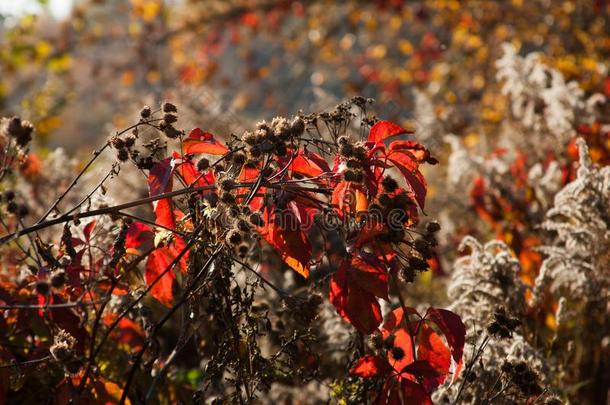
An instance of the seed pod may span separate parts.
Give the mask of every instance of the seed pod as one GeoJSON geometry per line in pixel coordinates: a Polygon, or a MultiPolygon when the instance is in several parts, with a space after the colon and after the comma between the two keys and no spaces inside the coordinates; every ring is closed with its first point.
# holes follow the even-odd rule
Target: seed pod
{"type": "Polygon", "coordinates": [[[63,270],[56,270],[52,275],[50,280],[51,284],[54,288],[62,288],[66,281],[66,272],[63,270]]]}
{"type": "Polygon", "coordinates": [[[348,168],[353,169],[360,169],[362,166],[361,162],[359,160],[350,158],[350,159],[347,160],[346,165],[348,168]]]}
{"type": "Polygon", "coordinates": [[[201,158],[197,163],[197,170],[201,172],[202,172],[206,170],[210,167],[210,163],[208,159],[206,158],[201,158]]]}
{"type": "Polygon", "coordinates": [[[349,138],[347,136],[343,135],[338,138],[337,141],[339,145],[344,145],[349,143],[349,138]]]}
{"type": "Polygon", "coordinates": [[[414,256],[410,256],[408,260],[409,264],[410,267],[415,270],[421,270],[419,271],[427,270],[429,266],[428,265],[427,261],[426,261],[414,256]]]}
{"type": "Polygon", "coordinates": [[[357,172],[354,170],[346,170],[343,172],[343,176],[345,181],[356,182],[358,177],[357,172]]]}
{"type": "Polygon", "coordinates": [[[383,346],[385,349],[389,349],[393,347],[394,346],[395,336],[392,334],[386,337],[383,342],[383,346]]]}
{"type": "Polygon", "coordinates": [[[112,146],[116,149],[120,149],[124,147],[124,141],[119,136],[115,136],[111,138],[111,142],[112,146]]]}
{"type": "Polygon", "coordinates": [[[24,147],[31,141],[34,129],[33,125],[29,122],[25,120],[22,120],[18,117],[12,117],[9,121],[7,128],[8,135],[16,139],[17,146],[24,147]]]}
{"type": "Polygon", "coordinates": [[[383,342],[382,336],[379,334],[378,333],[371,335],[369,338],[369,342],[370,344],[373,348],[378,350],[382,348],[383,342]]]}
{"type": "Polygon", "coordinates": [[[249,249],[249,247],[247,244],[243,243],[237,247],[237,251],[240,258],[244,258],[247,254],[249,249]]]}
{"type": "Polygon", "coordinates": [[[236,224],[238,229],[242,232],[247,232],[251,231],[251,229],[250,224],[246,221],[242,219],[239,219],[236,224]]]}
{"type": "Polygon", "coordinates": [[[391,355],[394,359],[398,361],[404,358],[405,354],[403,349],[397,346],[394,346],[390,351],[391,355]]]}
{"type": "Polygon", "coordinates": [[[217,193],[210,193],[205,196],[205,198],[210,207],[214,208],[217,206],[219,199],[219,197],[217,193]]]}
{"type": "Polygon", "coordinates": [[[238,152],[233,154],[232,161],[237,165],[241,165],[245,163],[246,159],[246,155],[240,152],[238,152]]]}
{"type": "Polygon", "coordinates": [[[70,227],[66,222],[66,225],[65,225],[62,233],[61,244],[64,250],[72,260],[75,258],[77,254],[73,246],[72,241],[72,234],[70,228],[70,227]]]}
{"type": "Polygon", "coordinates": [[[434,221],[433,221],[426,224],[426,231],[430,233],[434,233],[438,232],[441,228],[438,222],[434,221]]]}
{"type": "Polygon", "coordinates": [[[136,139],[134,136],[127,136],[125,139],[125,146],[128,148],[130,148],[134,146],[136,139]]]}
{"type": "Polygon", "coordinates": [[[123,223],[119,232],[113,243],[113,255],[112,259],[109,264],[110,267],[114,268],[119,262],[125,253],[126,249],[125,244],[128,227],[126,223],[123,223]]]}
{"type": "Polygon", "coordinates": [[[220,189],[224,191],[229,191],[235,188],[236,184],[236,183],[233,179],[229,178],[225,178],[220,180],[220,189]]]}
{"type": "Polygon", "coordinates": [[[261,157],[262,156],[262,152],[259,146],[257,145],[253,145],[248,151],[251,156],[251,157],[256,159],[261,157]]]}
{"type": "Polygon", "coordinates": [[[398,186],[396,180],[389,176],[385,176],[382,182],[382,186],[386,192],[391,192],[395,191],[398,186]]]}
{"type": "Polygon", "coordinates": [[[232,230],[230,231],[229,231],[226,237],[226,240],[228,244],[233,246],[237,245],[242,242],[242,237],[240,233],[236,230],[232,230]]]}
{"type": "Polygon", "coordinates": [[[487,326],[487,331],[490,335],[494,335],[498,333],[500,331],[501,327],[499,323],[494,321],[487,326]]]}
{"type": "Polygon", "coordinates": [[[249,221],[255,226],[260,227],[264,226],[264,221],[259,213],[252,213],[249,218],[249,221]]]}
{"type": "Polygon", "coordinates": [[[401,275],[405,282],[410,283],[414,282],[415,281],[416,273],[414,270],[408,267],[404,267],[401,271],[401,275]]]}
{"type": "Polygon", "coordinates": [[[357,159],[361,161],[364,161],[366,158],[367,153],[367,149],[363,146],[361,145],[357,145],[359,146],[354,147],[353,152],[353,156],[357,159]]]}
{"type": "Polygon", "coordinates": [[[229,204],[233,204],[236,202],[235,197],[235,196],[228,192],[223,192],[220,196],[220,200],[224,203],[229,204]]]}
{"type": "Polygon", "coordinates": [[[252,146],[256,144],[257,143],[257,139],[255,135],[251,132],[247,131],[243,133],[242,137],[242,141],[246,143],[247,145],[252,146]]]}
{"type": "Polygon", "coordinates": [[[348,158],[352,156],[353,155],[353,151],[354,149],[352,145],[348,143],[342,143],[344,144],[340,144],[339,153],[342,157],[348,158]]]}
{"type": "Polygon", "coordinates": [[[141,109],[140,114],[141,118],[145,119],[150,117],[151,115],[151,109],[149,106],[145,106],[141,109]]]}
{"type": "Polygon", "coordinates": [[[13,116],[15,117],[11,117],[7,126],[7,131],[10,136],[16,137],[21,129],[22,124],[21,122],[21,118],[17,116],[13,116]]]}
{"type": "Polygon", "coordinates": [[[275,152],[278,156],[282,157],[286,155],[288,151],[286,145],[283,143],[281,143],[276,145],[275,152]]]}
{"type": "Polygon", "coordinates": [[[171,139],[175,139],[183,135],[183,132],[178,130],[170,124],[168,124],[163,131],[166,136],[171,139]]]}
{"type": "Polygon", "coordinates": [[[387,207],[392,203],[392,199],[389,194],[383,193],[380,196],[379,194],[378,200],[381,205],[387,207]]]}
{"type": "Polygon", "coordinates": [[[21,204],[18,206],[18,210],[17,214],[20,218],[24,218],[29,215],[29,207],[25,204],[21,204]]]}
{"type": "Polygon", "coordinates": [[[166,124],[170,125],[176,122],[177,122],[178,118],[175,114],[167,113],[163,115],[163,120],[166,124]]]}
{"type": "Polygon", "coordinates": [[[10,213],[15,214],[18,212],[19,208],[18,204],[14,201],[10,201],[7,205],[7,211],[10,213]]]}
{"type": "Polygon", "coordinates": [[[129,153],[127,149],[118,149],[117,154],[117,158],[120,162],[124,162],[128,160],[129,158],[129,153]]]}
{"type": "Polygon", "coordinates": [[[177,111],[177,107],[173,104],[169,102],[165,102],[162,106],[162,111],[165,113],[176,113],[177,111]]]}

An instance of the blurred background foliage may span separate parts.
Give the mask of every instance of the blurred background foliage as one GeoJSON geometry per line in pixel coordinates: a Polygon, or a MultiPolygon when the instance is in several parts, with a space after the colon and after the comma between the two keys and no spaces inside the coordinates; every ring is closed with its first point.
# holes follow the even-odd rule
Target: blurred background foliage
{"type": "Polygon", "coordinates": [[[326,108],[341,100],[357,94],[377,99],[379,115],[401,121],[412,119],[417,95],[428,97],[445,133],[454,133],[475,144],[482,133],[492,133],[506,112],[506,102],[495,79],[494,61],[501,57],[501,43],[510,42],[522,53],[543,50],[545,62],[561,71],[567,80],[577,80],[587,93],[610,93],[607,65],[610,48],[608,4],[602,0],[588,1],[514,0],[501,2],[442,0],[426,2],[391,0],[334,2],[329,1],[237,0],[223,1],[163,0],[53,0],[1,6],[0,30],[0,112],[4,115],[19,113],[36,124],[40,142],[72,149],[98,142],[114,129],[128,124],[143,101],[153,104],[168,98],[178,102],[191,120],[223,132],[238,131],[259,118],[295,113],[300,109],[326,108]]]}

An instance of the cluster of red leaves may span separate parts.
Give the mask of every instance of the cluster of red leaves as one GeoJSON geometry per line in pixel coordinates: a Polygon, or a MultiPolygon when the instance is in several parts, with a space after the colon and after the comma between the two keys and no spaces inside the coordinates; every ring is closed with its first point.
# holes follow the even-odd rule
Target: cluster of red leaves
{"type": "MultiPolygon", "coordinates": [[[[387,380],[380,398],[386,397],[388,403],[395,403],[399,390],[424,400],[446,377],[452,364],[454,371],[459,371],[465,334],[463,326],[456,315],[444,310],[432,309],[412,325],[411,334],[403,326],[402,309],[395,311],[381,329],[382,316],[379,298],[389,301],[388,290],[391,277],[397,275],[401,266],[392,244],[378,237],[389,230],[389,225],[378,218],[365,215],[370,204],[383,192],[381,184],[384,175],[391,171],[402,175],[406,185],[386,193],[391,196],[403,195],[408,197],[403,209],[405,213],[401,226],[407,227],[418,223],[418,207],[424,209],[427,186],[419,167],[423,163],[437,163],[427,149],[414,141],[394,138],[413,132],[390,122],[380,121],[372,127],[364,144],[366,155],[362,164],[363,182],[346,181],[342,175],[345,168],[339,155],[335,156],[332,169],[323,157],[307,149],[289,150],[285,156],[278,158],[279,170],[267,177],[282,180],[290,185],[277,188],[259,187],[259,194],[273,194],[273,198],[252,197],[248,203],[252,210],[260,212],[264,224],[256,229],[264,241],[274,248],[286,265],[304,277],[309,276],[312,259],[312,248],[305,225],[322,207],[314,190],[294,180],[306,178],[319,187],[333,188],[331,203],[338,218],[355,220],[358,226],[348,235],[344,257],[330,281],[329,298],[340,316],[364,334],[381,333],[384,337],[391,333],[397,336],[397,344],[405,350],[406,357],[397,364],[379,357],[365,356],[352,371],[362,377],[383,376],[387,380]],[[444,334],[446,342],[430,327],[430,323],[436,324],[444,334]],[[417,341],[418,353],[413,354],[411,342],[417,341]]],[[[224,155],[231,150],[208,133],[195,128],[184,141],[185,157],[177,154],[156,164],[149,172],[150,196],[172,191],[172,176],[178,176],[185,185],[205,186],[214,184],[213,170],[199,172],[188,156],[197,154],[224,155]]],[[[146,266],[146,279],[148,284],[166,269],[184,245],[181,237],[174,237],[169,245],[154,246],[146,266]]],[[[154,208],[158,225],[172,229],[176,228],[176,218],[185,215],[173,206],[170,197],[156,201],[154,208]]],[[[128,232],[127,248],[142,250],[154,237],[152,229],[144,224],[133,224],[128,232]]],[[[174,273],[168,271],[151,290],[152,295],[165,305],[172,304],[174,273]]],[[[243,167],[238,177],[241,183],[257,183],[262,167],[243,167]]],[[[245,186],[241,195],[247,195],[248,190],[245,186]]],[[[412,315],[417,313],[412,309],[407,309],[412,315]]],[[[186,255],[180,263],[186,263],[186,255]]]]}
{"type": "MultiPolygon", "coordinates": [[[[39,292],[32,295],[27,285],[50,281],[52,275],[47,267],[40,267],[37,272],[17,282],[6,271],[0,279],[0,301],[10,309],[5,309],[0,320],[0,333],[4,336],[10,336],[15,348],[27,344],[32,345],[25,360],[35,362],[48,357],[49,349],[53,343],[53,332],[62,329],[75,338],[75,345],[71,348],[75,356],[85,358],[92,339],[90,329],[81,321],[81,308],[67,303],[80,302],[83,309],[88,305],[105,300],[104,294],[99,293],[100,289],[87,287],[87,282],[95,276],[97,287],[107,291],[110,283],[108,275],[103,273],[105,266],[102,259],[91,261],[90,253],[101,248],[96,241],[97,223],[94,219],[82,227],[82,237],[71,237],[71,245],[74,250],[69,263],[65,267],[66,279],[63,285],[54,287],[46,294],[39,292]]],[[[126,352],[142,347],[145,334],[143,329],[139,324],[128,318],[121,318],[109,336],[116,345],[126,352]]],[[[79,403],[117,403],[121,393],[119,385],[99,375],[87,391],[81,393],[79,403]]],[[[74,387],[80,380],[80,374],[60,379],[54,388],[56,403],[69,403],[74,387]]],[[[3,367],[0,385],[0,404],[6,397],[14,370],[3,367]]],[[[0,358],[3,364],[23,361],[20,354],[19,359],[3,346],[0,350],[0,358]]],[[[118,319],[118,313],[107,312],[100,319],[100,324],[108,327],[118,319]]],[[[111,292],[116,295],[123,295],[129,290],[126,284],[118,284],[111,292]]],[[[38,249],[43,253],[48,247],[41,243],[38,249]]],[[[61,256],[69,256],[62,248],[61,256]]],[[[109,255],[113,254],[111,246],[108,250],[109,255]]],[[[12,263],[11,259],[7,258],[6,264],[12,263]]],[[[25,384],[37,384],[33,380],[25,384]]],[[[138,223],[131,227],[140,227],[138,223]]]]}
{"type": "MultiPolygon", "coordinates": [[[[371,205],[382,195],[400,205],[399,228],[402,233],[419,222],[419,210],[424,208],[427,186],[419,167],[424,163],[437,163],[426,148],[416,142],[397,138],[413,132],[390,122],[382,121],[375,124],[364,141],[358,143],[363,181],[347,181],[345,158],[339,152],[327,162],[321,155],[295,144],[280,155],[268,155],[277,163],[270,173],[263,158],[258,163],[241,166],[235,178],[234,198],[238,204],[246,205],[263,220],[253,227],[262,240],[275,249],[285,264],[305,278],[309,277],[312,265],[320,262],[313,250],[311,223],[316,215],[329,213],[342,220],[345,251],[339,253],[341,260],[330,281],[329,298],[340,316],[362,333],[397,337],[395,346],[404,349],[405,356],[398,363],[385,356],[364,356],[352,370],[354,374],[367,378],[375,376],[385,379],[379,403],[395,403],[398,397],[418,398],[418,403],[427,403],[430,394],[453,371],[456,377],[461,361],[465,330],[457,316],[445,310],[430,309],[423,318],[411,308],[402,307],[393,312],[381,328],[382,318],[380,299],[390,301],[389,286],[404,265],[397,250],[398,241],[380,237],[392,231],[389,219],[366,215],[371,205]],[[403,176],[403,186],[382,186],[388,172],[403,176]],[[410,322],[404,312],[419,319],[410,322]],[[431,325],[440,330],[442,338],[431,325]]],[[[74,308],[60,306],[65,302],[80,301],[85,294],[93,301],[106,299],[100,292],[122,295],[128,290],[127,280],[116,277],[131,263],[145,262],[144,280],[152,297],[165,306],[172,307],[175,303],[177,272],[186,273],[189,265],[189,251],[186,236],[194,231],[193,219],[183,211],[173,196],[192,189],[191,198],[206,198],[220,188],[213,165],[196,165],[193,158],[201,154],[217,156],[219,162],[240,150],[234,145],[226,145],[200,129],[193,129],[181,143],[182,153],[175,152],[153,164],[148,173],[149,196],[153,199],[154,224],[135,222],[124,223],[112,246],[100,246],[96,240],[96,220],[83,225],[82,237],[71,237],[68,245],[63,238],[59,246],[60,257],[69,256],[68,264],[64,266],[67,277],[66,286],[32,296],[30,300],[16,299],[21,294],[18,290],[9,291],[6,282],[0,286],[0,299],[8,304],[39,304],[41,310],[28,312],[14,311],[16,317],[36,316],[54,324],[77,339],[76,353],[84,360],[92,338],[74,308]],[[94,291],[87,286],[88,275],[95,278],[98,289],[94,291]],[[106,253],[101,256],[91,255],[92,248],[106,253]]],[[[145,333],[138,324],[126,317],[110,312],[99,318],[102,325],[114,327],[108,336],[119,345],[127,345],[130,351],[145,344],[145,333]]],[[[99,377],[90,387],[92,395],[102,398],[116,396],[118,385],[99,377]]],[[[69,384],[79,384],[80,373],[61,382],[57,389],[60,397],[69,384]]],[[[49,271],[42,267],[33,278],[43,281],[50,277],[49,271]]],[[[224,241],[222,225],[211,220],[204,225],[218,228],[219,240],[224,241]]]]}
{"type": "MultiPolygon", "coordinates": [[[[363,333],[371,333],[381,324],[382,316],[378,298],[388,300],[388,282],[391,271],[397,272],[399,265],[394,251],[390,243],[381,241],[376,237],[388,230],[388,225],[372,217],[364,219],[361,227],[348,241],[347,251],[351,253],[346,257],[331,280],[330,299],[340,315],[363,333]]],[[[390,122],[382,121],[372,126],[367,141],[368,154],[364,172],[365,184],[356,184],[346,181],[339,182],[333,193],[332,200],[341,215],[366,211],[368,205],[380,192],[380,182],[386,170],[394,168],[400,171],[411,190],[395,189],[394,194],[405,193],[423,209],[426,195],[426,182],[419,169],[420,164],[426,162],[435,163],[428,151],[421,145],[409,140],[394,140],[386,147],[383,141],[410,132],[390,122]],[[347,199],[345,194],[352,192],[347,199]]],[[[418,219],[417,207],[414,203],[402,208],[409,214],[406,218],[405,225],[416,223],[418,219]]],[[[336,171],[339,166],[337,160],[335,164],[336,171]]]]}
{"type": "MultiPolygon", "coordinates": [[[[340,158],[336,157],[333,170],[320,155],[306,149],[291,151],[279,160],[282,169],[270,177],[282,176],[283,180],[294,180],[296,175],[316,180],[318,185],[333,187],[332,203],[340,217],[366,212],[368,205],[380,192],[380,183],[386,170],[395,168],[403,175],[410,189],[399,189],[393,193],[405,193],[423,209],[425,201],[426,182],[418,166],[425,162],[435,163],[429,152],[421,145],[409,140],[393,140],[387,148],[384,141],[410,132],[391,122],[380,121],[371,128],[366,144],[365,182],[359,183],[342,180],[340,158]]],[[[387,243],[380,243],[374,238],[387,229],[386,223],[362,223],[361,230],[351,236],[347,250],[353,254],[346,258],[333,278],[330,296],[339,313],[363,333],[369,333],[377,327],[382,320],[377,298],[387,298],[388,270],[396,266],[391,246],[387,243]],[[368,248],[374,252],[367,255],[368,248]]],[[[263,239],[275,248],[286,264],[304,277],[309,277],[312,249],[304,224],[322,209],[313,192],[295,183],[290,189],[286,187],[274,191],[274,205],[265,204],[262,197],[254,197],[249,204],[252,210],[260,211],[265,225],[257,229],[263,239]],[[282,218],[278,218],[278,208],[288,208],[281,211],[282,218]],[[288,223],[293,226],[281,226],[288,223]]],[[[148,183],[151,197],[172,191],[174,176],[178,176],[186,186],[212,186],[215,180],[212,169],[200,173],[189,157],[196,154],[225,155],[230,149],[211,135],[196,128],[184,139],[185,157],[175,152],[173,156],[159,162],[150,170],[148,183]]],[[[155,248],[148,258],[146,278],[149,283],[172,261],[184,245],[182,238],[174,237],[169,245],[155,248]]],[[[172,230],[176,228],[176,218],[185,215],[175,208],[170,197],[155,201],[156,224],[172,230]]],[[[152,229],[145,224],[135,224],[129,230],[127,248],[140,249],[144,243],[153,239],[152,229]]],[[[166,305],[171,305],[174,275],[169,271],[152,289],[152,295],[166,305]]],[[[260,168],[244,167],[239,176],[241,182],[255,182],[259,175],[260,168]]],[[[417,206],[413,204],[404,207],[408,212],[408,225],[418,221],[417,206]]],[[[184,272],[188,258],[187,254],[181,259],[181,268],[184,272]]],[[[259,193],[270,192],[264,187],[260,187],[259,193]]]]}
{"type": "Polygon", "coordinates": [[[359,359],[349,372],[364,378],[382,378],[383,388],[374,401],[374,405],[415,404],[433,404],[429,395],[453,373],[452,383],[456,379],[462,366],[463,347],[465,342],[465,327],[458,316],[447,310],[430,308],[422,318],[415,309],[409,307],[395,309],[387,318],[377,333],[387,350],[383,350],[378,355],[367,355],[359,359]],[[410,320],[409,316],[416,316],[415,320],[410,320]],[[435,327],[441,332],[442,336],[436,332],[435,327]],[[385,342],[392,342],[388,346],[385,342]]]}

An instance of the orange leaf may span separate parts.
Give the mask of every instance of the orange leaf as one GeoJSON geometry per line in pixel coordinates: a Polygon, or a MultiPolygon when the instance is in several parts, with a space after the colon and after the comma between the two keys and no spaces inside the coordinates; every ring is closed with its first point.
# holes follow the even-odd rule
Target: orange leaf
{"type": "MultiPolygon", "coordinates": [[[[149,191],[150,196],[156,196],[168,192],[172,190],[172,178],[174,165],[172,159],[167,158],[159,162],[152,167],[149,173],[148,179],[149,191]]],[[[164,198],[157,201],[153,202],[153,206],[156,216],[156,223],[158,224],[172,229],[175,228],[175,220],[172,207],[172,200],[169,198],[164,198]]]]}
{"type": "Polygon", "coordinates": [[[361,288],[373,294],[377,297],[382,298],[389,301],[388,294],[388,274],[382,263],[381,263],[371,255],[366,257],[364,253],[359,256],[352,259],[349,271],[350,276],[353,282],[357,283],[361,288]]]}
{"type": "Polygon", "coordinates": [[[349,261],[345,260],[332,278],[329,293],[329,299],[336,309],[338,314],[362,333],[369,334],[376,330],[382,319],[380,306],[375,295],[358,284],[350,273],[349,261]]]}
{"type": "Polygon", "coordinates": [[[404,153],[393,153],[387,156],[388,158],[402,174],[410,186],[414,194],[416,200],[420,207],[424,209],[427,190],[427,184],[423,175],[418,169],[418,165],[404,153]]]}
{"type": "Polygon", "coordinates": [[[444,335],[450,348],[451,354],[455,362],[458,364],[462,361],[463,349],[465,342],[466,329],[459,316],[452,312],[447,310],[434,308],[429,308],[424,318],[435,323],[444,335]]]}
{"type": "Polygon", "coordinates": [[[307,237],[301,228],[301,224],[296,217],[292,210],[284,210],[278,215],[274,212],[269,213],[270,209],[266,208],[263,214],[264,226],[259,228],[259,232],[264,239],[277,251],[282,259],[286,264],[305,278],[309,277],[309,261],[311,257],[311,246],[307,237]]]}
{"type": "Polygon", "coordinates": [[[411,129],[405,129],[389,121],[379,121],[372,127],[369,133],[368,140],[370,142],[378,143],[382,143],[385,139],[396,136],[404,134],[411,134],[415,131],[411,129]]]}
{"type": "Polygon", "coordinates": [[[342,217],[344,213],[355,214],[365,212],[368,210],[369,201],[366,194],[363,189],[362,185],[356,183],[345,181],[341,181],[334,190],[332,196],[332,205],[338,209],[338,213],[342,217]]]}
{"type": "MultiPolygon", "coordinates": [[[[162,272],[168,268],[172,260],[165,247],[156,249],[149,255],[146,266],[145,277],[146,284],[149,285],[160,276],[162,272]]],[[[173,270],[170,270],[164,274],[151,289],[151,295],[164,305],[168,307],[171,307],[173,299],[173,284],[175,277],[173,270]]]]}
{"type": "Polygon", "coordinates": [[[360,358],[354,366],[350,370],[350,374],[356,375],[365,378],[369,378],[377,376],[383,376],[391,371],[389,365],[385,359],[378,356],[368,355],[360,358]]]}
{"type": "Polygon", "coordinates": [[[304,151],[306,152],[299,152],[293,160],[290,166],[290,170],[297,173],[310,177],[316,177],[322,174],[330,171],[327,163],[318,155],[312,152],[304,151]]]}
{"type": "Polygon", "coordinates": [[[215,139],[211,133],[202,131],[200,128],[193,128],[190,132],[188,137],[183,142],[187,154],[201,154],[224,155],[229,151],[227,147],[215,139]]]}
{"type": "MultiPolygon", "coordinates": [[[[417,350],[418,354],[418,359],[427,361],[429,366],[436,371],[436,375],[425,375],[421,373],[419,375],[425,378],[424,384],[429,391],[433,390],[445,381],[446,377],[450,370],[451,364],[451,355],[449,350],[440,336],[429,326],[423,322],[418,340],[419,345],[417,350]]],[[[404,370],[406,372],[414,373],[410,371],[404,370]]]]}

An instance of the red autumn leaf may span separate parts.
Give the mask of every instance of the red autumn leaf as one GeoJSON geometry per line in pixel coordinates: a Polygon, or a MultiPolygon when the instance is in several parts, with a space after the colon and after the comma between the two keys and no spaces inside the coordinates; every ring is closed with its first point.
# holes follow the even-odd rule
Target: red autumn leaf
{"type": "Polygon", "coordinates": [[[362,185],[356,183],[345,181],[341,181],[334,190],[332,196],[332,205],[337,208],[340,217],[347,213],[354,214],[365,212],[367,211],[369,202],[365,192],[364,191],[362,185]]]}
{"type": "Polygon", "coordinates": [[[156,163],[150,170],[148,178],[149,194],[151,196],[159,195],[171,190],[172,184],[172,175],[174,166],[171,158],[166,158],[156,163]]]}
{"type": "MultiPolygon", "coordinates": [[[[156,196],[168,192],[172,190],[172,178],[174,166],[172,159],[167,158],[155,164],[150,170],[148,178],[149,192],[150,196],[156,196]]],[[[153,208],[156,215],[156,223],[158,224],[172,229],[175,228],[175,218],[174,218],[171,198],[164,198],[157,201],[153,202],[153,208]]]]}
{"type": "Polygon", "coordinates": [[[420,164],[429,161],[430,157],[430,152],[422,145],[414,141],[410,140],[397,140],[390,143],[388,149],[390,153],[395,152],[401,152],[407,154],[411,159],[420,164]]]}
{"type": "Polygon", "coordinates": [[[269,208],[265,208],[263,215],[264,226],[258,228],[259,232],[265,241],[271,245],[279,254],[282,259],[286,264],[305,278],[309,277],[309,262],[311,258],[311,246],[308,238],[302,230],[302,226],[292,210],[284,210],[278,215],[269,208]]]}
{"type": "Polygon", "coordinates": [[[193,128],[190,132],[187,138],[183,142],[184,147],[187,154],[202,154],[223,155],[228,152],[228,148],[216,139],[214,137],[211,133],[202,131],[200,128],[193,128]]]}
{"type": "Polygon", "coordinates": [[[326,161],[320,156],[312,152],[306,151],[298,152],[297,154],[293,159],[290,165],[290,170],[297,173],[310,177],[316,177],[331,171],[326,161]]]}
{"type": "Polygon", "coordinates": [[[173,205],[170,198],[166,198],[158,201],[154,208],[156,216],[156,221],[154,222],[160,226],[172,229],[176,228],[175,227],[175,219],[174,214],[172,209],[173,205]]]}
{"type": "Polygon", "coordinates": [[[420,317],[418,313],[415,308],[409,307],[404,308],[401,307],[394,309],[391,313],[387,315],[381,328],[381,331],[384,336],[385,337],[402,324],[404,319],[404,310],[406,310],[409,315],[416,315],[420,317]]]}
{"type": "Polygon", "coordinates": [[[320,175],[325,172],[316,164],[301,153],[300,153],[295,156],[290,165],[290,170],[297,173],[310,177],[315,177],[320,175]]]}
{"type": "Polygon", "coordinates": [[[324,172],[326,173],[331,171],[327,161],[321,156],[318,154],[305,149],[303,153],[308,160],[312,162],[317,166],[324,172]]]}
{"type": "Polygon", "coordinates": [[[461,362],[462,358],[466,332],[465,327],[459,316],[452,312],[447,310],[434,308],[429,308],[424,318],[433,322],[437,325],[444,335],[450,348],[452,356],[457,365],[461,362]]]}
{"type": "Polygon", "coordinates": [[[392,137],[404,134],[411,134],[415,132],[411,129],[405,129],[396,124],[389,121],[379,121],[372,127],[369,133],[368,141],[376,144],[381,143],[386,139],[392,137]]]}
{"type": "MultiPolygon", "coordinates": [[[[92,383],[92,387],[93,391],[91,395],[95,398],[95,403],[107,405],[119,403],[122,395],[122,390],[120,385],[116,383],[101,377],[95,379],[92,383]]],[[[126,397],[125,404],[127,405],[131,405],[131,401],[126,397]]]]}
{"type": "Polygon", "coordinates": [[[402,395],[403,401],[399,404],[404,405],[434,405],[428,393],[422,385],[409,380],[402,379],[401,383],[402,395]]]}
{"type": "MultiPolygon", "coordinates": [[[[137,350],[143,346],[145,333],[143,329],[139,324],[128,318],[122,318],[110,335],[120,343],[129,345],[130,348],[137,350]]],[[[117,318],[117,314],[108,312],[104,314],[103,321],[106,326],[110,326],[117,318]]]]}
{"type": "Polygon", "coordinates": [[[391,369],[389,365],[385,359],[378,356],[368,355],[360,358],[354,366],[350,370],[350,374],[356,375],[363,378],[369,378],[377,376],[381,376],[385,375],[391,371],[391,369]]]}
{"type": "Polygon", "coordinates": [[[385,223],[378,221],[380,220],[372,216],[368,216],[362,226],[359,232],[354,241],[353,245],[357,248],[359,248],[371,242],[374,242],[374,246],[384,243],[384,242],[379,241],[378,236],[385,232],[387,227],[385,223]]]}
{"type": "MultiPolygon", "coordinates": [[[[214,184],[214,175],[212,169],[203,175],[198,171],[192,161],[188,160],[184,160],[176,166],[176,170],[178,173],[184,180],[187,186],[191,186],[192,185],[200,187],[208,186],[214,184]]],[[[179,157],[176,153],[174,156],[178,156],[179,157]]]]}
{"type": "Polygon", "coordinates": [[[50,304],[59,306],[47,308],[43,311],[39,310],[39,315],[46,318],[51,321],[60,328],[65,330],[76,338],[76,343],[75,350],[81,353],[84,351],[88,344],[90,336],[89,333],[82,324],[81,319],[73,309],[68,307],[62,307],[60,306],[66,302],[59,294],[50,294],[48,297],[48,303],[46,298],[39,294],[38,297],[38,303],[41,305],[50,304]]]}
{"type": "Polygon", "coordinates": [[[418,338],[418,359],[425,360],[435,373],[432,375],[418,374],[425,377],[424,384],[430,392],[444,382],[450,370],[451,364],[451,355],[449,350],[440,336],[429,326],[425,323],[422,324],[418,338]]]}
{"type": "Polygon", "coordinates": [[[372,333],[378,326],[382,319],[380,306],[375,295],[364,289],[349,276],[349,262],[345,261],[333,276],[331,280],[329,295],[329,299],[336,309],[339,315],[363,333],[368,334],[372,333]]]}
{"type": "Polygon", "coordinates": [[[171,307],[173,299],[173,284],[175,277],[173,269],[168,271],[161,276],[161,275],[169,266],[172,260],[170,251],[168,252],[167,248],[158,248],[151,252],[146,263],[145,278],[146,284],[149,285],[153,283],[157,278],[161,277],[152,288],[151,291],[151,295],[166,306],[171,307]]]}
{"type": "MultiPolygon", "coordinates": [[[[238,178],[240,182],[246,183],[247,182],[255,182],[258,178],[260,174],[259,168],[255,167],[249,167],[244,165],[241,170],[238,178]]],[[[250,208],[254,211],[259,211],[262,207],[265,199],[261,196],[255,196],[249,203],[250,208]]],[[[236,189],[236,194],[245,194],[247,195],[250,191],[250,187],[245,187],[236,189]]],[[[263,195],[266,191],[266,187],[260,187],[257,193],[263,195]]]]}
{"type": "Polygon", "coordinates": [[[378,297],[389,301],[388,294],[388,273],[381,262],[371,255],[360,254],[362,255],[353,258],[351,262],[349,273],[352,280],[356,283],[364,290],[378,297]]]}
{"type": "Polygon", "coordinates": [[[418,165],[404,153],[391,153],[388,158],[402,174],[412,189],[416,200],[420,207],[424,209],[427,190],[427,184],[423,175],[418,169],[418,165]]]}
{"type": "Polygon", "coordinates": [[[417,360],[404,367],[400,372],[410,374],[416,376],[428,378],[434,377],[438,377],[439,373],[431,364],[428,360],[417,360]]]}
{"type": "Polygon", "coordinates": [[[154,234],[150,226],[141,222],[133,222],[128,228],[125,240],[125,248],[139,249],[143,243],[151,243],[154,237],[154,234]]]}
{"type": "MultiPolygon", "coordinates": [[[[186,249],[186,243],[183,238],[177,235],[174,235],[171,242],[166,246],[167,252],[172,260],[179,256],[184,249],[186,249]]],[[[179,269],[183,272],[181,273],[186,273],[188,267],[188,263],[190,251],[183,254],[179,262],[178,261],[179,269]]]]}
{"type": "Polygon", "coordinates": [[[89,242],[91,238],[92,232],[95,226],[96,222],[96,220],[94,220],[90,222],[84,227],[83,232],[86,241],[89,242]]]}
{"type": "MultiPolygon", "coordinates": [[[[400,327],[393,331],[394,341],[394,346],[402,349],[405,355],[400,360],[396,360],[392,357],[391,352],[388,352],[388,361],[397,372],[398,373],[414,361],[412,338],[406,327],[400,327]]],[[[405,374],[401,374],[401,378],[411,378],[411,376],[405,374]]]]}
{"type": "Polygon", "coordinates": [[[372,405],[433,405],[430,397],[422,385],[412,381],[404,379],[400,381],[388,377],[380,393],[376,398],[372,405]]]}

